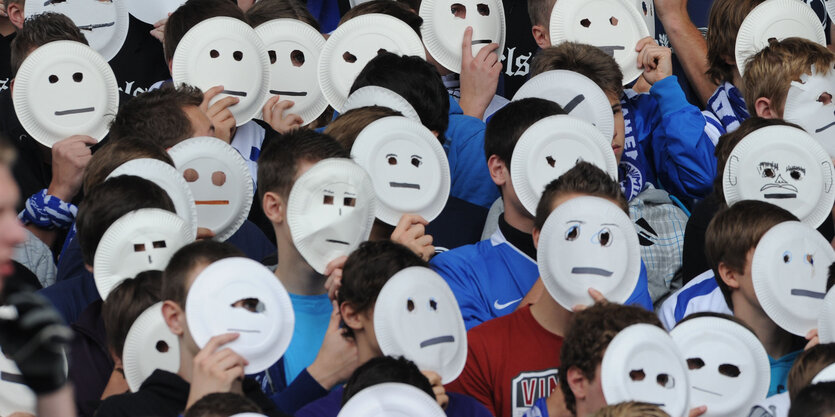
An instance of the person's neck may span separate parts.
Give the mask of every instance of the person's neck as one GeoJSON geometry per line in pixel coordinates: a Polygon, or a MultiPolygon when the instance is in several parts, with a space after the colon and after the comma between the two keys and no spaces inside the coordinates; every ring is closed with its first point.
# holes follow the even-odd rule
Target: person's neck
{"type": "Polygon", "coordinates": [[[194,357],[188,350],[184,342],[182,337],[180,337],[179,342],[180,364],[177,373],[177,375],[190,384],[192,379],[193,369],[193,361],[194,357]]]}
{"type": "Polygon", "coordinates": [[[375,358],[383,356],[381,351],[375,340],[372,342],[367,332],[363,331],[355,334],[355,339],[358,355],[358,365],[360,366],[375,358]]]}
{"type": "Polygon", "coordinates": [[[320,295],[326,293],[324,286],[325,282],[325,277],[314,270],[304,259],[290,240],[278,238],[278,266],[276,270],[276,275],[281,283],[289,293],[297,295],[320,295]]]}
{"type": "Polygon", "coordinates": [[[525,214],[523,214],[506,206],[503,216],[508,225],[518,230],[527,234],[531,234],[533,230],[534,222],[533,218],[525,214]]]}
{"type": "Polygon", "coordinates": [[[0,36],[6,37],[15,32],[17,29],[9,20],[8,18],[2,18],[0,21],[0,36]]]}
{"type": "Polygon", "coordinates": [[[741,94],[744,94],[744,84],[743,79],[741,75],[737,69],[733,69],[733,75],[732,82],[734,86],[738,89],[741,94]]]}
{"type": "Polygon", "coordinates": [[[769,356],[775,359],[778,359],[791,352],[793,343],[792,335],[775,324],[762,309],[761,307],[755,306],[748,302],[739,293],[738,297],[731,297],[734,305],[733,311],[734,316],[741,320],[751,328],[764,347],[769,356]]]}
{"type": "Polygon", "coordinates": [[[573,316],[572,312],[565,309],[558,303],[546,292],[539,299],[539,300],[530,307],[532,315],[539,325],[549,332],[558,336],[564,337],[568,328],[570,320],[573,316]]]}

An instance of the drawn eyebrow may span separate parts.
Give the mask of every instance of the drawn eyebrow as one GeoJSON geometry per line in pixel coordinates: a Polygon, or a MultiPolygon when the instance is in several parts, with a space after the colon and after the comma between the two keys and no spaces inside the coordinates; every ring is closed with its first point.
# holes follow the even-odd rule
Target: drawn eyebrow
{"type": "Polygon", "coordinates": [[[348,196],[356,196],[356,194],[348,191],[345,191],[343,194],[343,195],[348,196]]]}
{"type": "Polygon", "coordinates": [[[334,191],[328,189],[324,189],[323,191],[324,193],[335,194],[334,191]]]}
{"type": "Polygon", "coordinates": [[[386,155],[387,158],[391,157],[395,157],[398,155],[391,153],[390,153],[386,155]]]}
{"type": "Polygon", "coordinates": [[[602,223],[599,225],[603,226],[606,226],[619,227],[619,225],[611,223],[602,223]]]}
{"type": "Polygon", "coordinates": [[[775,162],[761,162],[759,165],[760,168],[768,167],[776,169],[779,169],[779,164],[775,162]]]}
{"type": "Polygon", "coordinates": [[[584,224],[587,222],[580,220],[570,220],[566,222],[566,224],[573,223],[577,223],[584,224]]]}
{"type": "Polygon", "coordinates": [[[800,171],[805,174],[806,173],[806,169],[802,167],[798,166],[788,166],[786,169],[787,171],[796,170],[800,171]]]}
{"type": "Polygon", "coordinates": [[[421,159],[422,161],[422,157],[419,155],[414,155],[414,154],[410,156],[413,158],[421,159]]]}

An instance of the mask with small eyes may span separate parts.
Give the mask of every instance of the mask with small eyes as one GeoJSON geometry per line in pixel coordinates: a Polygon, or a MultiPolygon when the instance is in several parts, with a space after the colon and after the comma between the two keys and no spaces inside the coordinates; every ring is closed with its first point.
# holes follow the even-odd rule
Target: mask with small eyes
{"type": "Polygon", "coordinates": [[[640,39],[650,36],[643,14],[639,12],[629,0],[561,0],[556,2],[551,12],[550,27],[550,38],[553,46],[566,41],[589,44],[598,47],[615,59],[623,73],[623,83],[628,84],[638,78],[644,71],[637,66],[638,53],[634,48],[640,39]]]}
{"type": "Polygon", "coordinates": [[[198,347],[203,348],[212,337],[227,333],[239,333],[237,339],[225,345],[250,362],[245,368],[246,374],[253,374],[265,370],[277,362],[287,349],[293,334],[295,319],[291,301],[287,292],[271,271],[259,263],[247,258],[227,258],[215,262],[207,267],[195,278],[188,291],[185,308],[189,331],[198,347]]]}
{"type": "Polygon", "coordinates": [[[835,93],[835,68],[830,68],[827,74],[819,74],[813,66],[811,75],[805,74],[801,75],[800,81],[793,81],[787,95],[784,111],[785,120],[798,124],[817,140],[832,158],[835,158],[835,103],[832,102],[832,98],[835,93]]]}
{"type": "Polygon", "coordinates": [[[48,147],[72,135],[88,135],[99,140],[107,134],[110,122],[118,108],[119,95],[115,77],[107,62],[95,51],[84,44],[72,41],[56,41],[39,47],[26,58],[16,76],[13,92],[14,107],[22,126],[34,139],[48,147]]]}
{"type": "Polygon", "coordinates": [[[88,42],[90,47],[97,51],[108,61],[112,59],[117,55],[126,39],[129,27],[128,0],[32,0],[25,3],[25,14],[27,18],[43,13],[59,13],[68,16],[78,27],[88,42]]]}
{"type": "Polygon", "coordinates": [[[349,159],[329,158],[318,162],[295,181],[288,199],[286,216],[292,239],[296,248],[312,268],[321,274],[330,261],[353,252],[362,242],[368,239],[375,216],[377,202],[372,183],[364,169],[349,159]]]}
{"type": "Polygon", "coordinates": [[[462,371],[466,362],[467,350],[466,330],[460,310],[453,293],[442,277],[429,268],[421,267],[408,267],[391,277],[380,292],[374,307],[374,330],[379,347],[384,355],[395,357],[402,356],[414,362],[422,370],[434,371],[440,375],[444,384],[454,381],[462,371]]]}
{"type": "Polygon", "coordinates": [[[611,147],[611,138],[605,138],[596,127],[580,119],[565,115],[556,115],[544,118],[531,125],[522,135],[514,148],[510,166],[511,182],[520,201],[529,213],[534,214],[540,198],[547,184],[560,176],[581,161],[592,163],[608,173],[613,179],[617,179],[617,164],[614,152],[611,147]]]}
{"type": "Polygon", "coordinates": [[[625,302],[633,292],[639,278],[641,267],[640,248],[637,235],[628,215],[614,203],[599,197],[584,196],[571,199],[559,205],[549,216],[540,234],[537,255],[539,271],[545,286],[552,298],[569,311],[576,305],[589,305],[594,303],[587,292],[590,287],[599,291],[609,300],[615,302],[625,302]]]}
{"type": "Polygon", "coordinates": [[[764,201],[782,207],[813,227],[818,227],[830,213],[835,199],[835,191],[832,186],[832,164],[831,159],[818,142],[802,130],[786,126],[769,126],[754,131],[739,142],[729,155],[723,174],[723,188],[726,201],[730,205],[742,200],[750,199],[764,201]]]}
{"type": "Polygon", "coordinates": [[[704,416],[711,417],[746,415],[754,404],[765,399],[769,389],[770,373],[770,365],[766,351],[755,335],[744,327],[728,319],[716,317],[699,317],[679,323],[670,334],[686,361],[689,371],[691,405],[696,406],[706,405],[708,410],[704,416]]]}
{"type": "Polygon", "coordinates": [[[799,222],[789,221],[773,227],[760,239],[753,256],[751,273],[754,289],[759,303],[763,309],[774,322],[787,331],[800,336],[805,336],[809,330],[816,328],[818,315],[823,307],[829,265],[835,262],[835,251],[826,239],[810,226],[799,222]]]}
{"type": "Polygon", "coordinates": [[[295,104],[284,112],[288,114],[298,114],[303,120],[303,124],[308,124],[321,115],[327,107],[327,101],[321,91],[316,73],[319,62],[319,55],[326,42],[321,34],[312,27],[298,20],[285,18],[270,21],[257,27],[256,32],[265,43],[270,63],[271,74],[269,96],[278,95],[283,100],[292,100],[295,104]]]}
{"type": "Polygon", "coordinates": [[[319,83],[327,100],[336,111],[342,112],[351,88],[357,76],[367,63],[380,53],[387,52],[402,55],[425,57],[423,44],[419,36],[403,21],[388,15],[372,13],[353,18],[342,24],[330,35],[320,55],[318,71],[319,83]]]}
{"type": "Polygon", "coordinates": [[[206,91],[217,86],[223,86],[223,92],[212,99],[210,105],[225,97],[234,96],[240,101],[229,108],[238,126],[245,124],[261,111],[267,98],[270,87],[270,62],[267,50],[257,33],[243,21],[229,17],[215,17],[200,22],[188,31],[177,46],[172,63],[172,77],[175,85],[186,84],[192,85],[206,91]]]}
{"type": "Polygon", "coordinates": [[[440,214],[446,204],[450,187],[450,178],[449,167],[444,150],[437,138],[419,122],[400,116],[394,116],[380,119],[368,125],[361,131],[353,145],[351,152],[353,159],[368,172],[372,180],[378,201],[376,217],[390,225],[396,225],[404,213],[418,214],[430,222],[440,214]]]}
{"type": "Polygon", "coordinates": [[[221,140],[210,137],[200,137],[186,140],[169,149],[169,154],[174,161],[177,168],[189,186],[196,205],[197,219],[198,226],[212,230],[215,240],[224,241],[234,234],[246,220],[252,201],[253,182],[245,161],[235,149],[221,140]]]}
{"type": "Polygon", "coordinates": [[[94,276],[97,289],[102,299],[106,299],[109,292],[125,279],[131,279],[141,272],[149,270],[164,270],[171,256],[181,247],[191,242],[195,239],[188,224],[175,214],[165,210],[147,208],[130,212],[117,220],[105,231],[97,247],[94,258],[94,276]]]}
{"type": "Polygon", "coordinates": [[[607,404],[613,404],[629,401],[638,401],[657,405],[672,416],[683,416],[687,414],[689,405],[689,383],[686,365],[678,349],[670,336],[662,329],[653,325],[641,323],[630,326],[620,331],[612,340],[607,347],[601,363],[601,385],[607,404]]]}
{"type": "Polygon", "coordinates": [[[500,45],[497,51],[500,55],[504,49],[506,34],[506,27],[503,3],[499,0],[428,0],[421,3],[419,13],[424,22],[421,28],[422,36],[427,49],[436,61],[451,71],[461,73],[462,49],[461,45],[466,27],[473,27],[472,42],[472,55],[476,56],[481,49],[491,43],[500,45]]]}
{"type": "Polygon", "coordinates": [[[655,24],[655,17],[654,0],[632,0],[633,4],[636,8],[646,24],[649,31],[650,36],[654,38],[656,33],[655,24]]]}
{"type": "Polygon", "coordinates": [[[162,302],[158,302],[148,308],[139,315],[131,326],[124,342],[122,360],[125,377],[132,392],[136,392],[144,381],[157,369],[173,372],[177,372],[180,363],[179,344],[177,337],[170,330],[162,315],[162,302]]]}

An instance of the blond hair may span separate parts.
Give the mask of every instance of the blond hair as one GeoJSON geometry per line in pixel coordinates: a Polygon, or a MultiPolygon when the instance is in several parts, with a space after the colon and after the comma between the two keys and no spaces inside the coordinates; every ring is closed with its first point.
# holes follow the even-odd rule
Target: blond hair
{"type": "Polygon", "coordinates": [[[658,406],[651,404],[639,402],[624,402],[618,404],[606,406],[597,411],[592,417],[671,417],[658,406]]]}

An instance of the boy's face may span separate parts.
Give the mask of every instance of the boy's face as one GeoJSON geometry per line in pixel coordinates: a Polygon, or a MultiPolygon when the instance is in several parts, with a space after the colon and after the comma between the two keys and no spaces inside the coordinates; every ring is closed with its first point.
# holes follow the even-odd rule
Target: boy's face
{"type": "Polygon", "coordinates": [[[614,134],[612,138],[612,149],[615,154],[615,157],[619,165],[624,150],[625,136],[625,123],[620,100],[616,94],[612,93],[607,93],[607,97],[611,105],[614,118],[614,134]]]}

